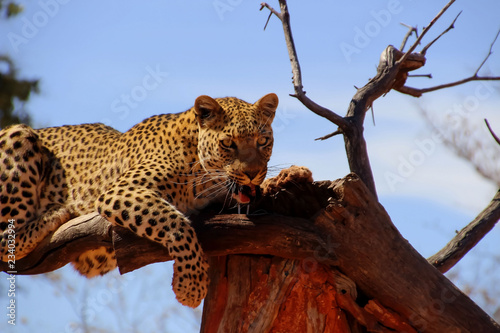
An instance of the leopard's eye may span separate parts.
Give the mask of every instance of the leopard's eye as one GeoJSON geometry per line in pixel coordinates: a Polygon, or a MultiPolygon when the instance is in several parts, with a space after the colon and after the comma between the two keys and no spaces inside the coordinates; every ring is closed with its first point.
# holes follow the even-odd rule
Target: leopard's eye
{"type": "Polygon", "coordinates": [[[235,142],[230,138],[225,138],[220,141],[221,146],[226,149],[235,149],[237,148],[235,142]]]}
{"type": "Polygon", "coordinates": [[[262,136],[257,139],[257,144],[260,146],[264,146],[266,145],[270,142],[270,138],[265,136],[262,136]]]}

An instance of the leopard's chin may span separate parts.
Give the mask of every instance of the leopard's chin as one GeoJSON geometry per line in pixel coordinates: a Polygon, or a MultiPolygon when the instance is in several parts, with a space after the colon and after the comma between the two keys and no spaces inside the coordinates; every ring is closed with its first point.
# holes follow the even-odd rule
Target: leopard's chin
{"type": "Polygon", "coordinates": [[[236,200],[239,204],[249,204],[254,201],[259,197],[260,197],[261,193],[260,187],[253,184],[248,184],[250,185],[241,185],[233,186],[232,198],[236,200]]]}

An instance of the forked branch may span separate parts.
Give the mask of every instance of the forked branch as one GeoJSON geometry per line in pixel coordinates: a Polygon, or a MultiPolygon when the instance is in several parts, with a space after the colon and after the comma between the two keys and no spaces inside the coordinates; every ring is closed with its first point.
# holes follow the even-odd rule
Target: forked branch
{"type": "Polygon", "coordinates": [[[402,25],[408,28],[408,31],[403,39],[402,43],[400,47],[400,51],[403,51],[409,38],[412,34],[412,33],[416,33],[415,34],[418,39],[418,31],[416,27],[414,27],[407,25],[403,23],[399,23],[402,25]]]}
{"type": "Polygon", "coordinates": [[[290,16],[288,10],[287,4],[285,0],[280,0],[280,13],[267,3],[262,3],[260,9],[261,11],[264,7],[270,10],[271,14],[274,14],[282,23],[286,43],[292,69],[293,79],[292,77],[295,94],[291,95],[301,101],[303,105],[316,114],[329,120],[338,126],[343,130],[347,130],[348,123],[345,119],[334,112],[316,103],[306,96],[306,92],[303,90],[302,77],[299,61],[292,34],[290,23],[290,16]]]}
{"type": "MultiPolygon", "coordinates": [[[[356,175],[351,174],[344,178],[333,182],[304,183],[300,185],[289,181],[284,188],[264,196],[264,206],[271,205],[282,210],[273,215],[248,216],[242,215],[219,215],[193,222],[196,232],[207,255],[215,257],[233,254],[266,254],[283,258],[300,259],[292,265],[300,270],[298,278],[313,279],[323,269],[329,272],[335,271],[334,265],[348,278],[349,286],[339,288],[337,303],[329,303],[327,308],[338,307],[349,312],[358,322],[374,329],[384,326],[399,332],[500,332],[500,327],[479,307],[417,253],[395,228],[385,210],[356,175]],[[364,299],[359,304],[355,302],[356,294],[364,294],[364,299]],[[440,305],[438,316],[435,311],[435,304],[440,305]],[[352,301],[340,295],[352,295],[352,301]],[[292,216],[276,215],[289,212],[292,216]]],[[[97,215],[87,217],[75,225],[71,220],[61,232],[57,244],[52,236],[26,257],[15,263],[19,274],[41,273],[43,268],[53,270],[52,260],[59,261],[61,266],[84,251],[102,246],[114,246],[121,272],[129,271],[157,261],[171,260],[166,248],[124,229],[113,228],[113,237],[109,234],[110,224],[97,215]],[[72,246],[72,242],[80,242],[80,246],[72,246]]],[[[272,307],[277,306],[272,299],[266,298],[272,307]]],[[[337,277],[331,284],[338,286],[340,281],[337,277]]],[[[228,278],[237,279],[237,274],[232,274],[228,278]]],[[[2,265],[1,270],[8,270],[8,266],[2,265]]],[[[276,273],[270,268],[270,275],[276,273]]],[[[321,293],[329,293],[327,288],[321,293]]]]}
{"type": "MultiPolygon", "coordinates": [[[[402,52],[407,39],[415,29],[410,27],[400,51],[390,45],[382,53],[377,71],[377,75],[373,78],[363,87],[358,89],[352,99],[345,117],[341,117],[333,112],[318,105],[305,96],[302,85],[302,80],[300,68],[290,26],[290,20],[286,0],[280,0],[280,13],[266,3],[262,3],[261,9],[267,8],[282,22],[293,74],[293,81],[295,92],[293,96],[297,98],[312,111],[330,120],[339,126],[338,130],[319,139],[326,139],[339,134],[343,134],[350,170],[358,175],[372,192],[376,196],[376,190],[366,148],[366,143],[363,136],[363,125],[366,111],[370,108],[376,99],[386,94],[393,89],[406,94],[418,97],[424,93],[460,85],[472,81],[500,80],[500,77],[479,76],[478,73],[490,56],[494,45],[500,32],[496,36],[490,46],[489,52],[485,58],[472,76],[458,81],[429,88],[419,89],[406,86],[406,81],[409,76],[409,72],[425,66],[425,53],[435,42],[454,27],[460,13],[455,18],[448,28],[423,48],[421,52],[414,52],[429,30],[456,0],[449,1],[424,29],[421,35],[417,37],[415,41],[408,51],[402,52]]],[[[475,242],[468,242],[470,248],[462,248],[463,255],[474,246],[475,242]]],[[[438,260],[433,258],[437,266],[445,267],[444,263],[438,264],[438,260]]],[[[489,219],[485,224],[489,226],[493,223],[489,219]]],[[[480,227],[484,231],[488,228],[480,227]]],[[[481,227],[486,225],[480,222],[481,227]]]]}
{"type": "Polygon", "coordinates": [[[423,29],[422,34],[418,37],[414,43],[410,48],[403,56],[399,61],[399,63],[404,63],[408,56],[410,56],[415,50],[420,43],[423,38],[430,29],[439,19],[446,11],[456,0],[450,0],[441,10],[431,21],[428,26],[423,29]]]}
{"type": "Polygon", "coordinates": [[[462,12],[463,11],[460,11],[455,18],[448,28],[445,30],[437,37],[425,46],[419,53],[423,55],[425,55],[428,49],[438,40],[445,34],[451,30],[452,29],[454,29],[454,25],[456,21],[462,12]]]}
{"type": "MultiPolygon", "coordinates": [[[[427,88],[416,88],[405,86],[403,86],[397,89],[396,90],[402,93],[410,95],[414,97],[420,97],[425,93],[456,86],[464,84],[473,81],[500,81],[500,76],[479,76],[478,74],[481,69],[492,54],[494,45],[498,38],[500,34],[500,29],[495,36],[495,37],[490,45],[489,50],[487,54],[472,76],[456,81],[427,88]]],[[[457,16],[453,22],[448,29],[443,32],[438,38],[448,31],[452,28],[458,16],[457,16]]],[[[427,50],[432,44],[436,40],[434,40],[423,49],[420,53],[427,50]]]]}

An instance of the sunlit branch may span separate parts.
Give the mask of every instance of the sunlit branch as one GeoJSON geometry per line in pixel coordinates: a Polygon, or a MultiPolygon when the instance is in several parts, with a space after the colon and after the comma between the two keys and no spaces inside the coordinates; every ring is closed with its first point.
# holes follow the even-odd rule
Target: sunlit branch
{"type": "Polygon", "coordinates": [[[314,113],[327,119],[339,126],[340,128],[345,129],[348,127],[348,123],[345,119],[334,112],[316,103],[307,97],[306,93],[303,89],[300,65],[293,38],[290,23],[290,18],[286,1],[284,0],[279,0],[281,13],[279,12],[266,3],[261,3],[261,11],[264,7],[269,9],[271,13],[275,15],[282,22],[284,33],[286,43],[292,69],[293,78],[293,82],[295,93],[290,96],[297,98],[305,106],[314,113]]]}
{"type": "Polygon", "coordinates": [[[434,24],[446,11],[455,1],[456,0],[451,0],[445,5],[432,21],[431,21],[427,27],[425,27],[421,34],[410,48],[403,56],[398,62],[399,63],[403,63],[410,54],[413,53],[416,48],[420,43],[423,38],[430,29],[434,24]]]}
{"type": "Polygon", "coordinates": [[[420,52],[423,55],[425,55],[428,49],[439,39],[445,34],[452,29],[454,29],[454,25],[456,21],[462,12],[463,11],[460,11],[448,28],[444,31],[437,37],[423,48],[420,52]]]}
{"type": "Polygon", "coordinates": [[[408,28],[408,31],[403,39],[402,43],[399,49],[401,51],[403,51],[409,38],[414,31],[416,36],[418,39],[418,31],[416,27],[414,27],[407,25],[403,23],[399,23],[402,25],[408,28]]]}

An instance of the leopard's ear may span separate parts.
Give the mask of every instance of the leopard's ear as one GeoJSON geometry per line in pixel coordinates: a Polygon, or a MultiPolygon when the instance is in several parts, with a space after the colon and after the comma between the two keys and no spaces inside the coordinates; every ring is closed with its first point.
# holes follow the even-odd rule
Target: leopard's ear
{"type": "Polygon", "coordinates": [[[269,122],[272,121],[275,115],[275,112],[278,106],[279,100],[276,94],[272,93],[269,93],[258,100],[255,104],[258,108],[263,114],[263,116],[267,118],[269,122]]]}
{"type": "Polygon", "coordinates": [[[205,95],[203,95],[198,97],[195,101],[195,105],[194,106],[198,121],[199,125],[203,128],[209,126],[217,117],[221,113],[222,109],[215,99],[205,95]]]}

